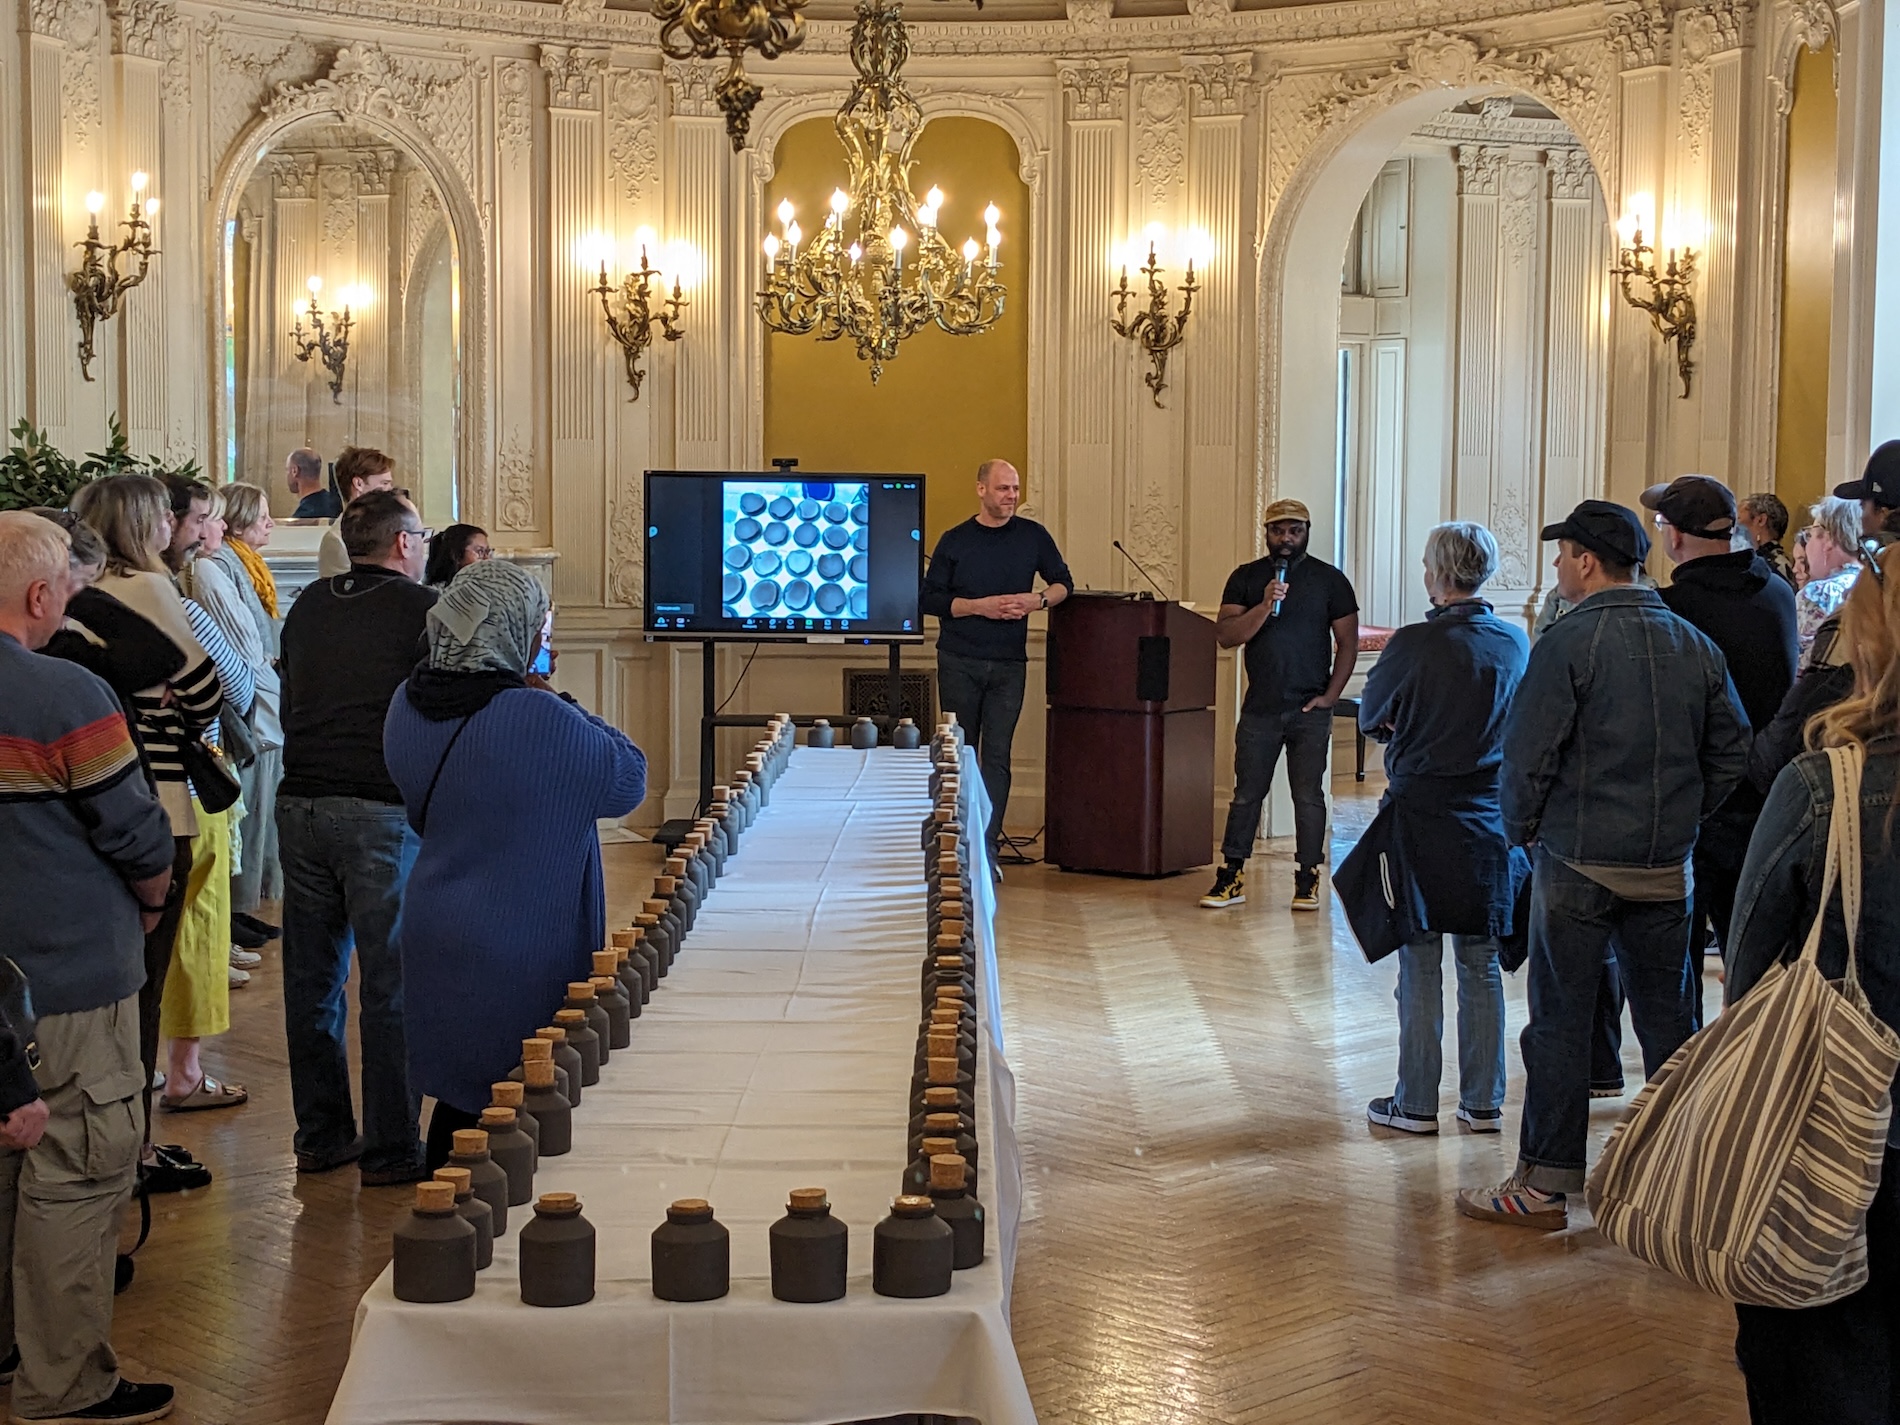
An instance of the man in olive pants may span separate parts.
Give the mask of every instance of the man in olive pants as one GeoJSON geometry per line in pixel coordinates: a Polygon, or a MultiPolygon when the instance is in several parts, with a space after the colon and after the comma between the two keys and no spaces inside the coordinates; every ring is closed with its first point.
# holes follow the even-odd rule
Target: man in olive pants
{"type": "Polygon", "coordinates": [[[117,1228],[134,1183],[142,1133],[138,992],[144,977],[143,928],[166,908],[174,850],[169,820],[144,776],[117,698],[105,682],[79,665],[36,653],[62,624],[69,582],[69,539],[57,524],[23,512],[0,513],[0,847],[0,918],[7,961],[0,964],[0,1356],[0,1380],[11,1376],[13,1419],[145,1422],[170,1412],[173,1388],[123,1380],[111,1344],[117,1228]]]}

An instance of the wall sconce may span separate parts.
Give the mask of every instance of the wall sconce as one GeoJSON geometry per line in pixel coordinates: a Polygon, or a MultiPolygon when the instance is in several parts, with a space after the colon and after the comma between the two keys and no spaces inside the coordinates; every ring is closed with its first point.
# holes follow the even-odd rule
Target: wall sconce
{"type": "Polygon", "coordinates": [[[132,173],[130,183],[133,196],[128,217],[120,222],[126,233],[117,244],[106,244],[99,235],[98,218],[105,204],[104,194],[94,191],[87,196],[89,222],[87,238],[77,245],[84,253],[79,269],[66,275],[67,286],[73,295],[75,311],[81,334],[77,349],[84,379],[91,383],[90,365],[95,356],[95,330],[97,323],[108,320],[121,311],[125,293],[145,280],[152,258],[159,253],[152,245],[151,219],[159,209],[157,198],[140,199],[149,179],[143,171],[132,173]],[[120,273],[120,260],[128,255],[137,257],[138,266],[130,274],[120,273]]]}
{"type": "MultiPolygon", "coordinates": [[[[1198,286],[1195,276],[1195,254],[1189,251],[1185,281],[1179,289],[1184,299],[1177,314],[1168,313],[1168,293],[1157,251],[1160,234],[1157,229],[1149,229],[1147,262],[1139,269],[1146,278],[1148,304],[1129,318],[1128,307],[1140,295],[1129,285],[1126,259],[1122,262],[1119,286],[1110,292],[1116,303],[1116,315],[1109,320],[1116,334],[1136,342],[1149,359],[1152,369],[1143,379],[1153,393],[1154,405],[1161,408],[1168,354],[1182,343],[1198,286]]],[[[1140,250],[1137,244],[1130,243],[1131,254],[1140,250]]]]}
{"type": "Polygon", "coordinates": [[[295,308],[297,320],[290,335],[298,362],[308,363],[313,355],[320,357],[321,365],[331,373],[330,386],[334,403],[340,404],[349,349],[349,338],[354,325],[352,309],[369,305],[368,289],[354,286],[343,289],[339,295],[343,304],[340,312],[332,311],[327,320],[317,304],[324,280],[317,275],[308,279],[309,299],[295,308]],[[308,317],[312,329],[307,333],[303,321],[308,317]]]}
{"type": "Polygon", "coordinates": [[[1690,395],[1694,365],[1691,354],[1696,336],[1696,308],[1688,287],[1695,274],[1696,254],[1694,247],[1670,245],[1666,261],[1659,266],[1657,249],[1644,243],[1644,211],[1635,203],[1630,212],[1618,225],[1620,244],[1618,260],[1609,273],[1617,279],[1623,297],[1630,306],[1647,313],[1666,346],[1673,344],[1683,400],[1690,395]]]}
{"type": "Polygon", "coordinates": [[[672,293],[666,296],[667,275],[649,264],[649,251],[655,240],[651,229],[641,228],[634,237],[640,253],[638,269],[628,270],[617,291],[609,278],[609,260],[613,252],[612,241],[599,235],[583,244],[583,260],[590,268],[597,260],[600,280],[592,290],[598,295],[608,331],[622,350],[627,381],[633,391],[629,401],[638,401],[645,373],[640,364],[653,340],[653,326],[658,325],[666,341],[678,341],[685,335],[680,314],[689,303],[683,296],[683,282],[693,258],[678,244],[662,258],[672,270],[672,293]],[[655,278],[660,300],[655,302],[655,278]]]}

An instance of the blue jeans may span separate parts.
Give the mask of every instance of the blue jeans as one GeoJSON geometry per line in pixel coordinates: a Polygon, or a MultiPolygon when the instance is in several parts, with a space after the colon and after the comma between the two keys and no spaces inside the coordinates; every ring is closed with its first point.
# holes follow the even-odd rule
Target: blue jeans
{"type": "Polygon", "coordinates": [[[394,1171],[421,1161],[418,1095],[409,1089],[400,955],[395,940],[402,893],[420,846],[400,806],[344,797],[279,797],[276,812],[285,887],[283,914],[284,1012],[298,1152],[327,1159],[343,1152],[356,1138],[346,1042],[347,993],[352,947],[361,961],[359,1030],[362,1050],[363,1168],[394,1171]]]}
{"type": "Polygon", "coordinates": [[[1520,1040],[1527,1080],[1519,1159],[1531,1185],[1547,1192],[1579,1192],[1584,1184],[1593,1039],[1606,954],[1612,951],[1643,1054],[1646,1076],[1651,1076],[1693,1032],[1691,996],[1698,979],[1690,962],[1690,901],[1637,901],[1621,898],[1538,846],[1534,859],[1528,976],[1529,1022],[1520,1040]]]}
{"type": "Polygon", "coordinates": [[[955,713],[969,746],[975,749],[992,812],[986,834],[992,856],[1001,840],[1011,784],[1011,760],[1013,736],[1024,703],[1027,665],[1024,661],[977,659],[938,651],[938,698],[944,710],[955,713]]]}
{"type": "Polygon", "coordinates": [[[1295,823],[1297,865],[1302,869],[1313,869],[1326,862],[1326,829],[1325,778],[1332,737],[1332,708],[1269,714],[1242,713],[1236,726],[1235,785],[1222,839],[1222,856],[1229,862],[1241,863],[1251,855],[1260,825],[1263,805],[1270,792],[1276,767],[1284,747],[1295,823]]]}
{"type": "MultiPolygon", "coordinates": [[[[1497,941],[1490,937],[1452,935],[1457,980],[1460,1108],[1493,1112],[1501,1107],[1505,1094],[1504,1003],[1497,941]]],[[[1436,1117],[1442,1068],[1443,994],[1442,982],[1443,937],[1434,935],[1400,947],[1397,998],[1399,1007],[1400,1057],[1395,1097],[1398,1109],[1412,1117],[1436,1117]]]]}

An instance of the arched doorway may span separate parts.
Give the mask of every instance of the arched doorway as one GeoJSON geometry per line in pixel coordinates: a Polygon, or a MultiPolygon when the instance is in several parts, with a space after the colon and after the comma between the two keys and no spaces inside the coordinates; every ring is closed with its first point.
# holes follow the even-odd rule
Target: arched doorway
{"type": "Polygon", "coordinates": [[[1615,253],[1605,197],[1584,143],[1562,118],[1533,98],[1492,87],[1431,89],[1388,104],[1311,160],[1288,186],[1269,232],[1263,279],[1280,297],[1267,311],[1262,490],[1303,500],[1314,514],[1313,549],[1353,575],[1368,623],[1394,625],[1423,614],[1417,559],[1430,526],[1447,518],[1479,519],[1498,535],[1504,562],[1491,590],[1500,610],[1529,622],[1548,582],[1537,532],[1549,516],[1603,490],[1609,265],[1615,253]]]}

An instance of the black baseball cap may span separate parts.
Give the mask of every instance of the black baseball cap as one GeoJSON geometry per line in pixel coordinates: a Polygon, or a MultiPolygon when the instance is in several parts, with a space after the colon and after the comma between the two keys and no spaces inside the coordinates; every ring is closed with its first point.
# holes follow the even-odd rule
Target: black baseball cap
{"type": "Polygon", "coordinates": [[[1882,508],[1900,508],[1900,439],[1883,443],[1870,456],[1860,479],[1837,486],[1833,492],[1835,497],[1852,500],[1869,501],[1882,508]]]}
{"type": "Polygon", "coordinates": [[[1690,474],[1681,476],[1669,483],[1650,487],[1640,495],[1640,502],[1646,508],[1656,512],[1685,535],[1706,539],[1728,539],[1735,530],[1737,509],[1733,493],[1718,481],[1705,475],[1690,474]]]}
{"type": "Polygon", "coordinates": [[[1563,521],[1544,527],[1540,537],[1543,541],[1571,540],[1610,562],[1621,565],[1639,564],[1645,560],[1650,548],[1650,540],[1635,512],[1616,503],[1602,500],[1584,500],[1563,521]]]}

